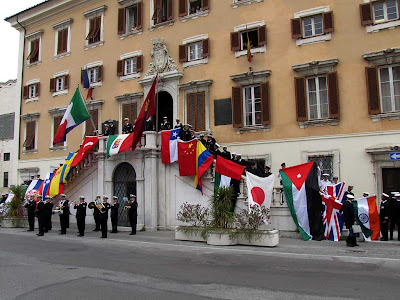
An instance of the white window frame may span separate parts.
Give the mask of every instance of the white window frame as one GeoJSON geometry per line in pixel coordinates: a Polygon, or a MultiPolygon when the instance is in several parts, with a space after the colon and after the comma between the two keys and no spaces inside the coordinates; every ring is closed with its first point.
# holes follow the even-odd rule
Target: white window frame
{"type": "MultiPolygon", "coordinates": [[[[28,97],[29,98],[25,99],[25,103],[33,102],[34,101],[38,101],[39,99],[39,97],[34,97],[30,98],[29,95],[30,97],[30,89],[29,87],[28,93],[28,97]]],[[[36,84],[40,84],[40,80],[38,79],[34,79],[32,80],[28,80],[30,81],[26,82],[26,86],[30,86],[36,84]]]]}
{"type": "MultiPolygon", "coordinates": [[[[244,127],[253,126],[262,126],[261,118],[260,120],[260,124],[256,124],[256,119],[255,114],[256,116],[255,103],[255,93],[254,89],[257,87],[260,88],[260,100],[259,98],[260,104],[260,108],[261,106],[261,90],[260,85],[252,85],[248,86],[244,86],[242,87],[243,99],[243,121],[244,127]],[[247,114],[246,107],[245,90],[247,89],[250,88],[251,90],[252,111],[252,124],[247,124],[247,120],[246,115],[247,114]]],[[[262,111],[259,112],[262,113],[262,111]]]]}
{"type": "Polygon", "coordinates": [[[90,29],[90,20],[96,17],[101,17],[100,36],[100,41],[97,42],[89,45],[89,41],[85,39],[85,46],[84,49],[86,50],[100,46],[104,45],[104,14],[107,7],[108,6],[104,5],[85,12],[83,14],[86,18],[86,33],[85,38],[86,38],[89,33],[90,29]]]}
{"type": "Polygon", "coordinates": [[[60,77],[55,78],[55,86],[56,84],[55,88],[56,92],[63,91],[64,91],[64,76],[60,76],[60,77]]]}
{"type": "Polygon", "coordinates": [[[395,98],[394,89],[393,72],[393,68],[396,67],[400,67],[400,65],[398,64],[396,65],[384,66],[379,68],[378,70],[379,86],[379,90],[381,102],[381,110],[383,114],[388,113],[398,112],[400,111],[400,107],[398,110],[394,110],[395,106],[395,98]],[[382,95],[381,80],[381,74],[380,70],[382,69],[390,69],[389,74],[389,79],[391,98],[391,104],[392,110],[388,111],[383,111],[383,103],[382,99],[383,99],[382,95]]]}
{"type": "Polygon", "coordinates": [[[181,22],[185,22],[192,19],[196,19],[199,17],[203,17],[208,16],[209,12],[209,9],[203,10],[203,8],[200,12],[196,12],[192,14],[190,14],[190,4],[189,0],[185,0],[187,1],[187,11],[185,16],[180,17],[181,22]]]}
{"type": "Polygon", "coordinates": [[[259,3],[265,1],[263,0],[233,0],[231,4],[232,9],[233,8],[237,8],[243,5],[248,5],[254,3],[259,3]]]}
{"type": "Polygon", "coordinates": [[[153,17],[155,9],[154,4],[154,0],[150,0],[150,17],[149,15],[150,23],[149,30],[151,31],[157,28],[161,28],[165,26],[172,26],[174,23],[174,19],[165,21],[161,23],[155,24],[155,20],[153,20],[153,17]]]}
{"type": "Polygon", "coordinates": [[[40,114],[38,113],[34,113],[32,114],[22,115],[21,117],[24,121],[24,141],[26,140],[27,128],[27,123],[32,121],[35,122],[35,134],[34,145],[34,149],[28,150],[23,145],[23,150],[22,152],[23,154],[28,153],[37,153],[38,151],[37,147],[38,145],[38,121],[40,114]]]}
{"type": "Polygon", "coordinates": [[[135,3],[131,5],[127,7],[126,6],[125,12],[126,10],[126,17],[125,15],[126,20],[125,29],[125,34],[126,34],[133,31],[132,28],[128,29],[128,22],[129,10],[133,9],[133,7],[136,7],[136,15],[135,20],[137,24],[138,8],[138,7],[137,3],[135,3]]]}
{"type": "MultiPolygon", "coordinates": [[[[246,55],[247,53],[247,37],[246,35],[246,39],[242,36],[247,33],[246,30],[245,31],[241,31],[240,33],[241,43],[241,47],[244,48],[239,51],[246,51],[246,55]]],[[[257,35],[258,33],[258,28],[253,29],[249,30],[249,32],[252,31],[257,31],[257,35]]],[[[254,45],[252,49],[251,47],[251,50],[259,48],[260,46],[255,47],[254,45]]],[[[253,53],[252,50],[251,52],[253,53]]]]}
{"type": "MultiPolygon", "coordinates": [[[[188,51],[188,61],[183,63],[183,68],[205,64],[207,64],[209,59],[208,57],[204,58],[202,58],[190,61],[189,58],[190,58],[189,49],[188,51]]],[[[203,34],[201,35],[195,36],[184,39],[182,42],[183,45],[189,45],[194,43],[201,42],[206,39],[208,39],[208,34],[203,34]]]]}
{"type": "Polygon", "coordinates": [[[304,19],[302,19],[302,26],[303,38],[309,38],[318,36],[323,35],[324,35],[324,31],[323,16],[320,14],[316,14],[318,15],[311,16],[304,19]],[[305,27],[304,20],[309,19],[311,20],[311,25],[312,33],[310,36],[306,36],[305,34],[305,30],[304,25],[305,27]],[[322,33],[318,34],[314,31],[316,30],[315,25],[315,18],[317,17],[321,17],[322,31],[322,33]]]}
{"type": "Polygon", "coordinates": [[[133,74],[138,72],[136,72],[137,68],[137,57],[130,57],[132,58],[125,59],[124,62],[124,76],[132,75],[133,74]],[[129,72],[129,67],[132,70],[130,71],[129,72]]]}
{"type": "Polygon", "coordinates": [[[188,44],[188,61],[190,62],[202,59],[203,57],[203,52],[202,41],[199,41],[188,44]],[[195,47],[194,48],[195,57],[192,59],[191,60],[190,50],[191,46],[195,47]],[[199,48],[201,47],[201,50],[200,57],[198,57],[199,48]]]}
{"type": "Polygon", "coordinates": [[[39,30],[25,36],[29,40],[28,47],[28,56],[31,52],[31,42],[34,40],[39,39],[39,40],[38,61],[30,63],[30,59],[27,63],[27,68],[28,68],[41,64],[42,45],[42,35],[44,31],[43,30],[39,30]]]}
{"type": "Polygon", "coordinates": [[[390,20],[388,18],[387,3],[388,1],[386,0],[384,1],[377,1],[377,2],[372,4],[372,8],[373,20],[374,24],[378,24],[395,21],[396,20],[398,20],[399,16],[399,10],[398,1],[395,1],[397,12],[397,18],[390,20]],[[375,11],[375,6],[380,3],[384,4],[383,5],[383,7],[384,19],[378,20],[376,20],[375,11]]]}
{"type": "Polygon", "coordinates": [[[65,70],[60,72],[54,73],[52,78],[55,79],[56,79],[55,86],[55,92],[52,93],[52,97],[61,96],[67,94],[69,90],[68,89],[64,89],[64,80],[66,79],[63,77],[69,75],[69,71],[67,70],[65,70]],[[63,88],[59,90],[57,89],[58,85],[57,82],[59,78],[62,78],[63,84],[63,88]]]}
{"type": "MultiPolygon", "coordinates": [[[[139,78],[141,77],[141,72],[135,72],[130,74],[126,74],[126,60],[136,58],[141,55],[142,55],[142,51],[140,49],[139,51],[129,52],[131,53],[126,53],[120,56],[120,60],[124,60],[123,65],[124,75],[119,77],[121,82],[139,78]]],[[[137,68],[137,63],[136,65],[136,70],[137,68]]]]}
{"type": "Polygon", "coordinates": [[[33,98],[37,96],[35,96],[36,94],[36,84],[31,84],[33,85],[29,85],[28,88],[28,99],[32,99],[33,98]]]}
{"type": "MultiPolygon", "coordinates": [[[[327,86],[326,92],[328,98],[328,85],[327,76],[325,75],[317,75],[319,76],[307,77],[306,78],[306,83],[307,103],[308,119],[309,121],[320,120],[324,120],[329,119],[329,115],[325,118],[321,118],[321,104],[320,93],[319,82],[319,78],[325,78],[327,86]],[[315,82],[316,86],[316,91],[317,109],[317,113],[318,117],[315,119],[311,119],[310,116],[309,92],[309,80],[311,80],[312,78],[315,82]]],[[[329,111],[329,97],[328,99],[328,113],[329,111]]]]}
{"type": "Polygon", "coordinates": [[[67,108],[65,107],[58,107],[48,111],[51,115],[52,120],[51,123],[50,146],[49,144],[49,147],[50,151],[62,150],[66,150],[67,148],[67,141],[63,142],[65,143],[60,143],[55,146],[53,145],[54,137],[54,130],[55,126],[54,119],[57,117],[63,116],[67,108]]]}
{"type": "MultiPolygon", "coordinates": [[[[103,66],[103,61],[96,61],[98,62],[94,62],[86,64],[83,68],[83,69],[87,69],[89,72],[89,69],[96,68],[103,66]]],[[[98,87],[103,85],[102,81],[90,82],[90,76],[88,71],[88,75],[90,86],[93,87],[98,87]]],[[[97,71],[98,73],[98,68],[97,71]]]]}
{"type": "MultiPolygon", "coordinates": [[[[243,31],[250,30],[257,29],[262,26],[265,26],[265,22],[264,20],[262,21],[258,21],[250,23],[244,24],[234,27],[234,32],[239,32],[240,34],[240,38],[242,39],[242,34],[241,34],[243,31]]],[[[260,53],[265,53],[266,51],[266,45],[263,45],[263,46],[250,49],[251,54],[260,53]]],[[[247,48],[244,50],[235,51],[235,56],[236,58],[247,55],[247,48]]]]}
{"type": "Polygon", "coordinates": [[[53,59],[56,60],[60,58],[65,57],[70,55],[71,41],[71,24],[74,20],[71,18],[60,22],[53,25],[53,27],[55,30],[55,42],[54,55],[53,59]],[[64,30],[64,29],[68,29],[67,47],[67,51],[63,53],[57,54],[58,44],[58,37],[59,31],[64,30]]]}

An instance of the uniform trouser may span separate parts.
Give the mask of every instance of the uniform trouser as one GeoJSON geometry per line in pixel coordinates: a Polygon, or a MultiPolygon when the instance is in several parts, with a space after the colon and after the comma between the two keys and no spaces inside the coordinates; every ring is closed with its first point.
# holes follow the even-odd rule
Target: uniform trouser
{"type": "MultiPolygon", "coordinates": [[[[386,222],[382,222],[382,220],[380,224],[381,228],[382,238],[386,240],[388,239],[388,223],[386,222]]],[[[391,236],[393,235],[392,233],[391,236]]]]}
{"type": "Polygon", "coordinates": [[[60,219],[61,233],[66,233],[66,230],[68,226],[67,222],[68,223],[67,219],[62,215],[60,215],[60,219]]]}
{"type": "Polygon", "coordinates": [[[118,220],[118,216],[112,216],[111,218],[112,228],[112,232],[117,232],[117,226],[118,220]]]}
{"type": "Polygon", "coordinates": [[[30,231],[31,229],[33,232],[34,228],[35,218],[34,213],[28,213],[28,219],[30,231]]]}
{"type": "Polygon", "coordinates": [[[390,222],[390,228],[389,226],[390,232],[390,239],[393,239],[393,234],[396,223],[396,222],[393,218],[393,221],[391,217],[390,222]]]}
{"type": "Polygon", "coordinates": [[[346,240],[346,242],[347,244],[356,245],[357,243],[355,234],[354,234],[352,226],[348,227],[346,226],[349,230],[349,234],[346,240]]]}
{"type": "Polygon", "coordinates": [[[136,234],[137,220],[137,218],[136,218],[132,220],[130,220],[130,224],[132,229],[132,233],[136,234]]]}
{"type": "Polygon", "coordinates": [[[85,217],[80,217],[78,218],[77,219],[77,224],[78,230],[80,235],[82,236],[84,235],[85,227],[85,217]]]}
{"type": "Polygon", "coordinates": [[[47,217],[46,228],[47,230],[51,230],[52,228],[52,213],[50,213],[47,217]]]}
{"type": "Polygon", "coordinates": [[[45,228],[45,217],[43,216],[40,217],[38,217],[39,235],[40,234],[44,234],[45,228]]]}
{"type": "Polygon", "coordinates": [[[95,226],[95,230],[98,231],[100,230],[100,216],[97,214],[92,215],[94,216],[95,226]]]}
{"type": "Polygon", "coordinates": [[[100,224],[102,235],[102,237],[107,237],[107,218],[102,217],[98,218],[100,219],[100,224]]]}

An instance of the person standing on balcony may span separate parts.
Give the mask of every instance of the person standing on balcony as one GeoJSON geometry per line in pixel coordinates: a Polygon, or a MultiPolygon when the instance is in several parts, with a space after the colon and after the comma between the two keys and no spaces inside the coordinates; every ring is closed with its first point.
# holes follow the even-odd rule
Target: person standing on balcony
{"type": "Polygon", "coordinates": [[[122,132],[124,134],[128,134],[133,132],[133,127],[131,123],[129,122],[129,118],[125,118],[124,121],[125,123],[123,127],[122,132]]]}

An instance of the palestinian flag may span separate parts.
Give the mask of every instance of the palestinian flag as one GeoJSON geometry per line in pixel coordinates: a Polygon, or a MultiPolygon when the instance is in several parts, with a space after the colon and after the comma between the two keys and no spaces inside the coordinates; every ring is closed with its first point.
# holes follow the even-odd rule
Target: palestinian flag
{"type": "Polygon", "coordinates": [[[130,150],[130,149],[132,145],[133,137],[134,133],[129,133],[131,134],[114,135],[110,135],[108,138],[107,145],[107,158],[108,158],[113,155],[130,150]]]}
{"type": "Polygon", "coordinates": [[[322,199],[319,190],[317,166],[315,162],[309,162],[307,163],[282,169],[280,173],[282,177],[282,183],[286,199],[289,209],[294,221],[304,240],[323,240],[323,225],[321,212],[323,211],[322,199]]]}
{"type": "Polygon", "coordinates": [[[354,206],[355,217],[358,225],[360,225],[363,234],[366,240],[378,240],[380,236],[380,221],[376,201],[376,196],[374,195],[372,196],[358,199],[352,202],[354,206]]]}
{"type": "Polygon", "coordinates": [[[236,163],[226,159],[220,156],[217,156],[216,163],[215,176],[214,191],[217,192],[220,187],[229,187],[232,178],[240,181],[242,175],[245,167],[236,163]]]}

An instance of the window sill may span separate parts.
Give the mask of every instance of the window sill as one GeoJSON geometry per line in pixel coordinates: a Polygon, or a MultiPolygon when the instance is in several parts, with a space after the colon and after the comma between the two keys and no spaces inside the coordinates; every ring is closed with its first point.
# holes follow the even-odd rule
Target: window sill
{"type": "MultiPolygon", "coordinates": [[[[266,45],[263,45],[263,46],[251,49],[250,48],[251,54],[261,53],[265,53],[266,51],[266,45]]],[[[243,56],[247,56],[247,50],[243,50],[239,51],[236,51],[235,53],[235,57],[237,58],[243,56]]]]}
{"type": "Polygon", "coordinates": [[[96,87],[101,87],[102,86],[102,82],[101,81],[99,82],[90,83],[90,87],[93,87],[91,88],[96,87]]]}
{"type": "Polygon", "coordinates": [[[248,5],[253,3],[255,2],[259,3],[264,1],[262,0],[242,0],[240,1],[236,1],[233,3],[231,5],[232,8],[236,8],[243,5],[248,5]]]}
{"type": "Polygon", "coordinates": [[[242,134],[245,132],[251,132],[253,133],[259,131],[269,132],[270,130],[270,125],[257,125],[255,126],[248,126],[239,128],[235,128],[237,134],[242,134]]]}
{"type": "Polygon", "coordinates": [[[399,120],[400,118],[400,112],[387,112],[389,113],[384,113],[373,115],[371,115],[371,118],[373,122],[379,122],[385,119],[390,120],[399,120]]]}
{"type": "Polygon", "coordinates": [[[56,146],[52,147],[49,147],[50,151],[52,152],[54,151],[67,150],[67,147],[65,146],[56,146]]]}
{"type": "Polygon", "coordinates": [[[313,120],[301,122],[298,122],[299,125],[301,129],[303,129],[311,126],[316,127],[321,127],[325,125],[337,126],[339,124],[339,120],[337,119],[320,119],[318,120],[313,120]]]}
{"type": "Polygon", "coordinates": [[[139,73],[135,73],[128,75],[120,76],[120,82],[127,81],[134,79],[140,78],[141,74],[140,71],[139,73]]]}
{"type": "Polygon", "coordinates": [[[28,103],[37,101],[40,99],[37,97],[33,97],[35,98],[29,98],[25,100],[25,103],[28,103]]]}
{"type": "Polygon", "coordinates": [[[101,46],[105,45],[104,44],[104,41],[100,41],[92,44],[88,44],[84,46],[85,51],[86,50],[94,48],[101,46]]]}
{"type": "Polygon", "coordinates": [[[398,20],[396,21],[392,21],[378,24],[370,25],[366,27],[366,33],[374,33],[378,32],[382,30],[391,29],[393,29],[400,26],[400,21],[398,20]]]}
{"type": "Polygon", "coordinates": [[[171,20],[167,21],[157,24],[149,26],[149,31],[152,31],[158,28],[162,28],[166,26],[172,26],[174,24],[174,20],[171,20]]]}
{"type": "Polygon", "coordinates": [[[30,150],[23,150],[22,153],[25,154],[31,154],[39,152],[36,150],[38,149],[34,149],[30,150]]]}
{"type": "Polygon", "coordinates": [[[136,29],[126,33],[119,36],[121,40],[124,40],[126,38],[132,37],[136,35],[139,35],[143,33],[143,29],[140,29],[136,30],[136,29]]]}
{"type": "Polygon", "coordinates": [[[301,46],[318,43],[323,42],[330,41],[332,37],[332,35],[333,34],[329,33],[327,34],[316,36],[305,38],[300,39],[296,40],[296,46],[301,46]]]}
{"type": "Polygon", "coordinates": [[[41,61],[39,61],[32,63],[28,63],[27,66],[27,68],[33,67],[41,64],[41,61]]]}
{"type": "Polygon", "coordinates": [[[72,52],[66,52],[64,53],[58,54],[53,57],[53,60],[56,60],[60,58],[70,56],[70,53],[72,52]]]}
{"type": "Polygon", "coordinates": [[[197,19],[199,17],[205,17],[209,15],[209,10],[204,10],[206,11],[197,12],[199,13],[190,14],[186,16],[184,16],[180,18],[181,22],[185,22],[192,19],[197,19]]]}
{"type": "Polygon", "coordinates": [[[202,59],[186,62],[183,63],[183,68],[184,68],[200,65],[207,64],[208,62],[208,57],[202,59]]]}
{"type": "Polygon", "coordinates": [[[63,90],[55,92],[52,93],[52,97],[55,97],[64,95],[68,93],[68,88],[67,90],[63,90]]]}

